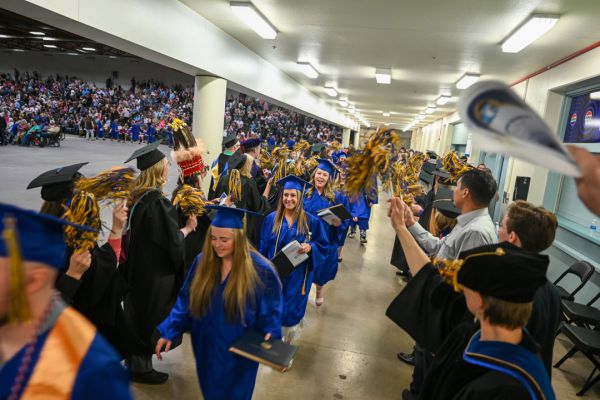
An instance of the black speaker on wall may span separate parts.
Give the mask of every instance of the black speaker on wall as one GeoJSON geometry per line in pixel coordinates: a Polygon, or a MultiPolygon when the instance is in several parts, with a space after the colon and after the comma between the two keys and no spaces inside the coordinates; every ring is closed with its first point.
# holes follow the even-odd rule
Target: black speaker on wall
{"type": "Polygon", "coordinates": [[[531,177],[526,177],[518,176],[516,179],[515,186],[513,194],[513,201],[518,200],[527,200],[531,177]]]}
{"type": "Polygon", "coordinates": [[[113,79],[118,79],[119,73],[118,71],[112,71],[111,75],[113,79]]]}

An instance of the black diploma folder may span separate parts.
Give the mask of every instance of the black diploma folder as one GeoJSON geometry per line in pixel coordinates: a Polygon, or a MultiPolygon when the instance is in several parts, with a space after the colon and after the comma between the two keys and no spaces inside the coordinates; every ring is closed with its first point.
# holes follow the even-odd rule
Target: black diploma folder
{"type": "Polygon", "coordinates": [[[250,328],[238,339],[230,346],[229,351],[243,357],[271,367],[281,372],[285,372],[289,368],[299,347],[293,345],[287,344],[279,339],[272,339],[268,341],[264,341],[264,335],[250,328]]]}
{"type": "Polygon", "coordinates": [[[276,268],[280,279],[284,279],[288,277],[291,273],[295,267],[288,257],[284,253],[280,251],[270,260],[276,268]]]}

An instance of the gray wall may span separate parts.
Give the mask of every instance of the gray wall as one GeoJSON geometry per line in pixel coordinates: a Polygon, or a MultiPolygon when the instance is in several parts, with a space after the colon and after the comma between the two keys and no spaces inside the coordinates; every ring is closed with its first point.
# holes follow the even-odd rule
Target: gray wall
{"type": "Polygon", "coordinates": [[[24,51],[26,52],[2,51],[0,55],[0,72],[12,72],[15,67],[22,73],[26,71],[32,72],[36,69],[44,79],[48,75],[58,73],[62,75],[76,76],[87,81],[92,81],[101,86],[105,86],[106,79],[110,76],[112,71],[118,71],[120,77],[112,81],[129,89],[131,78],[135,77],[137,81],[154,79],[169,85],[180,84],[187,86],[194,86],[194,77],[148,61],[128,58],[118,58],[112,59],[107,56],[69,55],[24,51]]]}

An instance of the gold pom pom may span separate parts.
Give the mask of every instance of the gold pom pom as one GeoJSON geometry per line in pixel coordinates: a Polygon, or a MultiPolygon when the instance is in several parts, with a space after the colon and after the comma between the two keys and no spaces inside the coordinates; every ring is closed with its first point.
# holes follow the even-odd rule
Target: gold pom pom
{"type": "Polygon", "coordinates": [[[183,214],[189,217],[193,215],[200,216],[205,213],[206,200],[202,191],[189,185],[184,185],[177,193],[174,200],[174,204],[179,206],[183,214]]]}
{"type": "Polygon", "coordinates": [[[83,231],[73,226],[65,225],[64,230],[66,243],[71,249],[80,250],[92,250],[95,246],[99,235],[99,231],[101,227],[100,210],[94,195],[87,192],[78,192],[71,200],[63,216],[64,219],[75,224],[91,227],[95,231],[83,231]]]}

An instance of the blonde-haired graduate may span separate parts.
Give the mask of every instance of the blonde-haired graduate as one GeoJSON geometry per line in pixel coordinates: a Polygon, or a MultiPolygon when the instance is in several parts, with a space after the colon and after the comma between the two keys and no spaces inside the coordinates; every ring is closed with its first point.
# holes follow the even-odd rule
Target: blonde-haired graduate
{"type": "Polygon", "coordinates": [[[200,387],[205,400],[225,399],[251,399],[258,369],[258,363],[239,356],[229,351],[230,346],[248,330],[256,330],[265,336],[265,340],[281,338],[281,318],[282,306],[281,283],[272,265],[252,247],[244,232],[244,222],[246,210],[232,207],[216,206],[207,206],[207,209],[216,209],[202,252],[191,267],[175,304],[169,315],[158,327],[161,338],[156,344],[155,350],[157,357],[161,360],[161,350],[168,352],[173,342],[185,332],[191,331],[191,337],[200,387]]]}
{"type": "MultiPolygon", "coordinates": [[[[314,187],[307,190],[304,196],[304,207],[307,212],[316,215],[318,211],[327,208],[340,204],[347,204],[347,198],[340,192],[334,190],[333,185],[334,176],[336,169],[332,162],[326,159],[319,159],[319,163],[312,175],[312,179],[311,183],[314,187]]],[[[338,269],[338,252],[340,231],[344,230],[348,223],[335,218],[333,225],[328,225],[323,220],[322,222],[327,233],[329,245],[326,259],[315,272],[314,281],[317,287],[316,296],[316,305],[320,306],[324,303],[323,290],[323,285],[332,280],[334,280],[338,269]]]]}
{"type": "Polygon", "coordinates": [[[308,259],[295,267],[290,274],[282,279],[283,303],[283,309],[282,322],[285,341],[290,343],[296,334],[297,327],[304,317],[315,270],[321,266],[326,259],[329,245],[326,231],[319,218],[312,215],[305,211],[303,205],[303,193],[313,185],[291,174],[277,182],[279,195],[277,203],[277,210],[269,214],[263,223],[259,250],[266,257],[271,259],[288,244],[295,240],[301,244],[298,252],[310,255],[308,259]]]}
{"type": "Polygon", "coordinates": [[[154,370],[152,363],[152,356],[158,335],[155,328],[169,313],[175,302],[184,279],[185,237],[197,227],[197,218],[191,215],[183,228],[179,226],[177,210],[164,195],[162,189],[167,180],[170,164],[163,153],[158,149],[159,143],[155,142],[136,151],[126,162],[137,159],[137,167],[141,172],[132,185],[128,220],[123,249],[125,260],[119,268],[131,288],[124,301],[124,309],[127,319],[137,336],[142,341],[143,349],[129,358],[127,363],[132,373],[132,381],[149,384],[162,384],[168,379],[168,374],[154,370]]]}

